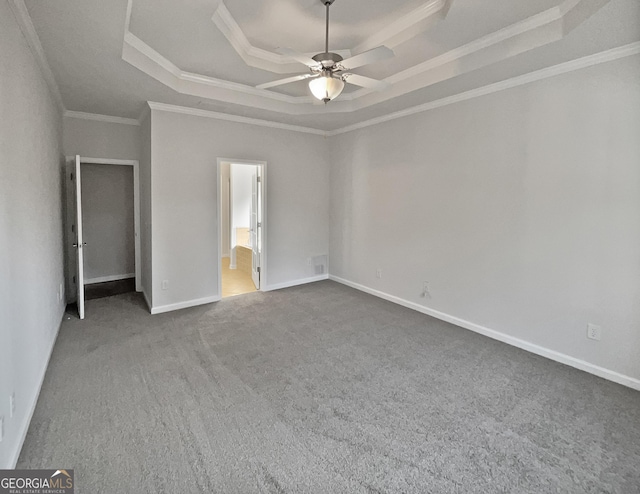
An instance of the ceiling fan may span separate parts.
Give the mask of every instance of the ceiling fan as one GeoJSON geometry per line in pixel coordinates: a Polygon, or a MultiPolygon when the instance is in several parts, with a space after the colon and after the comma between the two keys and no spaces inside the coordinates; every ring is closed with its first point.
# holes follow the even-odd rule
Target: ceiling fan
{"type": "Polygon", "coordinates": [[[309,73],[299,75],[258,85],[257,88],[264,89],[290,83],[301,80],[310,79],[309,87],[313,96],[325,104],[339,96],[344,88],[345,82],[359,86],[380,91],[389,87],[389,83],[354,74],[348,71],[361,66],[381,61],[394,56],[393,51],[387,47],[381,46],[364,52],[346,59],[338,54],[329,52],[328,42],[329,38],[329,9],[335,0],[321,0],[326,8],[325,52],[310,57],[289,48],[278,48],[277,52],[305,65],[310,69],[309,73]]]}

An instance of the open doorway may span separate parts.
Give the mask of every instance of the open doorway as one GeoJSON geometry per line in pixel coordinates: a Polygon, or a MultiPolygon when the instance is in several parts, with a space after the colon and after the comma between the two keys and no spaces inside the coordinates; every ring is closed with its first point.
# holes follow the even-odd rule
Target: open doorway
{"type": "Polygon", "coordinates": [[[222,298],[254,292],[261,289],[265,284],[265,234],[266,230],[265,195],[266,163],[251,161],[218,159],[218,181],[220,188],[218,196],[219,224],[219,288],[222,298]]]}
{"type": "Polygon", "coordinates": [[[84,319],[84,301],[131,291],[139,291],[140,287],[139,204],[139,179],[138,162],[131,160],[105,160],[77,156],[68,160],[67,212],[65,229],[67,241],[67,302],[76,303],[79,317],[84,319]]]}

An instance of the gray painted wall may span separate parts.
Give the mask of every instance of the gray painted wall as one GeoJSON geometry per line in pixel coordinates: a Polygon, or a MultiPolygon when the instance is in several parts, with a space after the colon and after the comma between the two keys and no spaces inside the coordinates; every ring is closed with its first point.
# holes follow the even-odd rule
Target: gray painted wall
{"type": "Polygon", "coordinates": [[[135,241],[133,167],[121,165],[81,164],[83,231],[84,240],[87,244],[84,250],[84,275],[86,284],[104,281],[104,278],[121,279],[135,276],[135,241]]]}
{"type": "Polygon", "coordinates": [[[640,57],[634,56],[337,136],[332,141],[330,274],[636,379],[640,378],[640,158],[640,57]],[[586,338],[587,323],[603,326],[600,343],[586,338]],[[423,282],[429,281],[430,297],[422,297],[423,282]],[[376,278],[376,268],[383,269],[383,278],[376,278]]]}
{"type": "Polygon", "coordinates": [[[62,149],[62,118],[7,2],[0,2],[0,230],[0,350],[0,416],[4,416],[5,439],[0,443],[0,468],[13,468],[28,426],[64,310],[60,289],[64,279],[63,261],[61,176],[63,168],[62,149]],[[16,414],[10,418],[9,397],[15,392],[16,414]]]}
{"type": "Polygon", "coordinates": [[[326,141],[320,136],[153,110],[151,135],[152,149],[153,263],[153,307],[161,307],[220,295],[217,288],[217,259],[219,254],[217,236],[217,157],[244,160],[267,161],[267,286],[305,279],[315,274],[312,266],[307,266],[307,257],[328,253],[329,223],[328,197],[329,193],[329,168],[324,156],[326,141]],[[161,290],[162,280],[168,280],[168,290],[161,290]]]}
{"type": "MultiPolygon", "coordinates": [[[[94,158],[126,160],[140,160],[143,153],[142,126],[100,121],[74,117],[69,115],[63,117],[63,139],[65,155],[72,157],[78,154],[84,158],[94,158]]],[[[67,166],[66,179],[64,183],[66,196],[67,212],[65,219],[65,233],[68,238],[66,256],[67,272],[66,281],[67,301],[72,302],[76,300],[76,288],[72,278],[77,274],[74,263],[75,255],[75,250],[69,246],[75,236],[71,229],[75,222],[73,182],[68,179],[74,168],[74,163],[70,161],[67,166]]],[[[83,223],[85,228],[96,229],[85,216],[83,223]]],[[[144,207],[141,196],[141,229],[145,227],[142,217],[144,207]]],[[[107,266],[96,266],[96,271],[103,271],[107,266]]],[[[144,253],[141,251],[141,264],[144,264],[144,253]]],[[[94,250],[96,246],[92,241],[94,250]]],[[[141,242],[143,236],[141,230],[141,242]]]]}
{"type": "Polygon", "coordinates": [[[113,159],[139,160],[141,152],[141,130],[140,126],[83,119],[64,116],[64,150],[67,157],[79,154],[83,157],[113,159]]]}

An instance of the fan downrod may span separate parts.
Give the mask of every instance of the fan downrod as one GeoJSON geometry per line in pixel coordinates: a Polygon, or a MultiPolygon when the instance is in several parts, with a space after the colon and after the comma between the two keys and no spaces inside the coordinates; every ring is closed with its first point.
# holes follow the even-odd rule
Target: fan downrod
{"type": "Polygon", "coordinates": [[[344,59],[338,54],[329,52],[329,13],[330,7],[334,2],[336,0],[321,0],[326,8],[326,15],[325,38],[325,48],[324,53],[321,53],[314,56],[313,59],[318,62],[322,65],[323,69],[331,68],[339,62],[344,59]]]}

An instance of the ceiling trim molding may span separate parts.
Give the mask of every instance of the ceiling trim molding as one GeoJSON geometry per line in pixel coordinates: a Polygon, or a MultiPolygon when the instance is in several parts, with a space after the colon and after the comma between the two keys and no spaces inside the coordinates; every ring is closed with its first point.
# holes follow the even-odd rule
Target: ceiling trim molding
{"type": "MultiPolygon", "coordinates": [[[[391,82],[399,82],[420,74],[437,68],[480,52],[489,48],[540,28],[551,25],[552,33],[552,39],[546,38],[544,43],[536,43],[537,46],[556,40],[561,33],[560,25],[552,26],[562,18],[559,7],[555,7],[477,39],[467,44],[451,50],[424,62],[397,73],[387,79],[391,82]]],[[[518,53],[528,50],[534,46],[520,47],[518,53]]],[[[501,53],[496,53],[493,58],[504,58],[501,53]]]]}
{"type": "Polygon", "coordinates": [[[148,115],[149,109],[177,113],[274,128],[331,137],[420,113],[520,86],[601,64],[640,54],[640,41],[639,41],[546,68],[451,96],[412,107],[380,117],[367,120],[348,126],[330,131],[325,131],[313,128],[286,124],[267,120],[257,119],[193,108],[154,102],[147,102],[148,106],[141,114],[141,121],[148,115]]]}
{"type": "MultiPolygon", "coordinates": [[[[394,47],[426,30],[435,20],[444,19],[453,0],[431,0],[401,17],[380,31],[366,39],[352,50],[345,49],[333,51],[346,58],[381,45],[394,47]]],[[[253,67],[280,74],[292,73],[300,70],[300,64],[292,63],[289,57],[253,46],[227,8],[222,0],[212,17],[212,21],[247,65],[253,67]]]]}
{"type": "Polygon", "coordinates": [[[297,97],[265,90],[242,84],[183,71],[131,32],[126,32],[123,43],[122,59],[155,79],[179,93],[248,106],[290,114],[310,113],[309,108],[318,108],[318,105],[306,105],[313,102],[312,96],[297,97]]]}
{"type": "Polygon", "coordinates": [[[206,110],[148,101],[147,103],[151,110],[163,111],[167,112],[183,114],[208,118],[260,126],[278,129],[324,136],[326,135],[326,131],[318,129],[281,123],[279,122],[253,118],[236,115],[217,112],[206,110]]]}
{"type": "Polygon", "coordinates": [[[34,26],[27,8],[23,0],[9,0],[9,5],[37,64],[56,105],[62,113],[65,109],[61,94],[53,73],[48,63],[41,43],[34,26]]]}
{"type": "MultiPolygon", "coordinates": [[[[219,5],[211,19],[230,44],[247,65],[253,67],[280,74],[292,73],[300,70],[300,64],[291,62],[291,59],[280,54],[259,48],[252,45],[242,30],[226,7],[223,1],[220,1],[219,5]]],[[[345,58],[351,56],[350,52],[340,54],[345,58]]]]}
{"type": "Polygon", "coordinates": [[[145,120],[150,116],[151,110],[150,106],[149,106],[148,102],[145,102],[142,109],[139,114],[138,118],[138,122],[141,126],[145,120]]]}
{"type": "Polygon", "coordinates": [[[131,17],[133,5],[133,0],[127,0],[127,7],[125,17],[125,21],[124,32],[125,34],[129,32],[130,32],[131,17]]]}
{"type": "Polygon", "coordinates": [[[111,123],[123,124],[127,125],[140,126],[140,120],[136,119],[113,116],[107,115],[90,113],[77,111],[65,110],[62,116],[69,118],[97,121],[111,123]]]}
{"type": "MultiPolygon", "coordinates": [[[[318,102],[310,96],[290,96],[268,89],[260,89],[250,86],[183,71],[129,31],[125,32],[122,58],[126,61],[179,93],[294,115],[326,113],[345,113],[359,110],[432,85],[509,58],[560,39],[611,0],[565,0],[558,6],[547,10],[388,77],[385,81],[391,83],[391,88],[381,93],[364,88],[345,94],[329,105],[309,104],[318,102]]],[[[428,5],[434,11],[446,13],[452,0],[433,0],[424,6],[423,19],[428,17],[428,5]]],[[[234,31],[234,42],[244,51],[252,48],[243,33],[234,31]]],[[[217,14],[221,22],[237,25],[221,2],[217,14]]],[[[262,50],[261,55],[267,58],[282,56],[262,50]]]]}
{"type": "Polygon", "coordinates": [[[409,108],[338,129],[326,132],[326,136],[334,136],[423,112],[494,93],[586,68],[596,65],[640,54],[640,41],[601,52],[545,68],[478,88],[409,108]]]}
{"type": "Polygon", "coordinates": [[[355,47],[352,51],[357,54],[382,45],[392,48],[414,37],[428,29],[436,20],[443,20],[446,16],[453,0],[431,0],[401,17],[371,36],[355,47]]]}
{"type": "Polygon", "coordinates": [[[414,66],[399,72],[385,79],[393,86],[385,93],[376,93],[369,89],[361,89],[351,94],[353,100],[369,95],[366,102],[358,102],[355,109],[359,109],[417,90],[507,59],[530,50],[537,48],[561,39],[580,23],[607,4],[611,0],[566,0],[558,6],[547,10],[494,32],[414,66]],[[576,15],[580,22],[567,22],[567,17],[571,14],[576,15]]]}
{"type": "Polygon", "coordinates": [[[139,126],[148,116],[151,110],[155,110],[234,122],[331,137],[420,113],[480,97],[593,66],[640,54],[640,41],[638,41],[591,55],[552,66],[468,91],[412,107],[380,117],[367,120],[341,128],[329,131],[308,127],[292,125],[268,120],[258,119],[200,109],[149,101],[144,107],[138,119],[133,119],[65,110],[64,117],[84,119],[139,126]]]}

